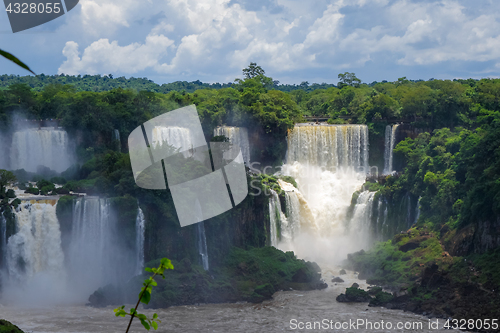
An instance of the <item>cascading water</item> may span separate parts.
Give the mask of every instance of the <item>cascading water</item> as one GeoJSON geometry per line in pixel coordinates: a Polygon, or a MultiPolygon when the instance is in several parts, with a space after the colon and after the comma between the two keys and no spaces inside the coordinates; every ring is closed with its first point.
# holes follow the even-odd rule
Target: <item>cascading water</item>
{"type": "Polygon", "coordinates": [[[206,237],[205,233],[204,222],[199,222],[198,224],[197,222],[198,245],[198,249],[201,259],[201,260],[204,270],[208,271],[209,269],[209,261],[207,247],[206,237]]]}
{"type": "Polygon", "coordinates": [[[364,125],[308,125],[296,124],[295,128],[289,132],[288,140],[287,163],[290,164],[294,162],[316,166],[334,172],[343,171],[368,173],[368,127],[364,125]]]}
{"type": "Polygon", "coordinates": [[[23,202],[15,213],[16,219],[16,225],[18,232],[9,238],[7,246],[7,263],[9,275],[18,280],[22,280],[25,278],[32,278],[37,272],[50,271],[58,273],[63,272],[63,265],[64,257],[61,246],[61,241],[59,225],[55,211],[55,201],[33,201],[31,202],[23,202]]]}
{"type": "Polygon", "coordinates": [[[56,214],[57,200],[24,200],[15,212],[16,224],[16,232],[6,240],[6,224],[1,220],[0,236],[3,244],[8,244],[1,252],[6,255],[1,275],[6,287],[2,289],[2,299],[12,303],[24,303],[31,305],[41,303],[46,304],[86,300],[95,290],[110,283],[124,284],[138,269],[142,269],[144,258],[144,216],[139,208],[136,224],[137,231],[136,248],[128,246],[121,232],[124,225],[119,226],[116,219],[112,213],[110,200],[93,197],[73,201],[71,230],[66,236],[64,254],[59,223],[56,214]]]}
{"type": "Polygon", "coordinates": [[[355,204],[353,215],[349,224],[348,227],[350,233],[355,233],[362,244],[369,244],[373,241],[371,229],[371,225],[373,210],[373,202],[374,196],[376,192],[363,191],[365,192],[360,193],[357,199],[356,206],[355,204]]]}
{"type": "Polygon", "coordinates": [[[393,171],[393,150],[395,145],[396,137],[396,132],[399,125],[395,124],[396,125],[387,125],[385,132],[385,139],[384,162],[384,168],[383,175],[390,175],[393,171]]]}
{"type": "Polygon", "coordinates": [[[250,161],[250,146],[248,136],[248,132],[246,128],[241,127],[223,126],[219,126],[214,129],[214,136],[220,136],[222,135],[228,138],[230,143],[235,145],[239,145],[241,149],[244,162],[248,165],[250,161]]]}
{"type": "Polygon", "coordinates": [[[63,172],[71,166],[74,157],[70,151],[70,146],[67,132],[63,130],[51,128],[44,128],[33,131],[33,129],[18,131],[13,134],[10,155],[10,170],[24,169],[31,172],[36,172],[38,165],[42,165],[51,169],[57,172],[63,172]]]}
{"type": "Polygon", "coordinates": [[[289,224],[285,215],[282,211],[280,200],[277,192],[271,189],[271,194],[269,198],[269,204],[270,226],[270,245],[276,247],[278,246],[279,239],[281,238],[281,231],[280,231],[283,226],[289,224]]]}
{"type": "Polygon", "coordinates": [[[378,241],[383,241],[385,236],[388,232],[387,227],[387,220],[388,210],[387,203],[385,199],[381,194],[378,198],[377,207],[377,216],[376,223],[374,231],[378,241]]]}
{"type": "Polygon", "coordinates": [[[343,260],[346,254],[367,246],[356,234],[356,232],[346,227],[347,213],[351,203],[352,194],[360,189],[365,180],[368,169],[368,128],[364,125],[306,125],[296,124],[295,128],[289,132],[288,141],[287,163],[283,168],[283,173],[294,177],[298,186],[298,190],[283,186],[286,192],[288,227],[282,229],[282,235],[291,230],[291,242],[280,242],[280,248],[294,251],[301,257],[309,257],[317,261],[336,260],[343,260]],[[297,200],[292,197],[300,195],[303,200],[297,200]]]}
{"type": "Polygon", "coordinates": [[[152,139],[152,147],[161,146],[164,144],[168,144],[172,146],[180,151],[186,151],[193,148],[192,143],[191,134],[188,128],[179,127],[175,126],[167,127],[161,126],[157,126],[153,128],[152,139]]]}
{"type": "MultiPolygon", "coordinates": [[[[0,248],[0,263],[4,265],[4,257],[6,252],[7,240],[6,234],[7,228],[6,223],[7,223],[6,219],[3,214],[0,213],[0,243],[1,241],[0,248]]],[[[2,268],[1,265],[0,268],[2,268]]]]}
{"type": "Polygon", "coordinates": [[[411,197],[409,192],[407,192],[404,198],[401,202],[402,205],[406,205],[406,230],[403,231],[405,231],[410,228],[414,221],[412,218],[412,197],[411,197]]]}
{"type": "Polygon", "coordinates": [[[9,152],[10,148],[10,138],[6,135],[0,131],[0,151],[4,152],[4,153],[0,154],[0,169],[9,169],[9,154],[5,152],[9,152]]]}
{"type": "Polygon", "coordinates": [[[71,281],[78,286],[78,292],[83,296],[87,296],[98,288],[110,283],[115,283],[130,276],[135,273],[136,263],[130,261],[130,256],[135,257],[131,253],[127,253],[120,245],[115,219],[110,215],[110,203],[108,199],[100,199],[96,197],[88,197],[84,199],[76,200],[73,205],[73,218],[71,234],[71,240],[69,244],[67,266],[71,281]]]}
{"type": "Polygon", "coordinates": [[[292,242],[295,237],[300,234],[301,230],[317,236],[318,229],[312,212],[306,200],[300,191],[291,184],[282,180],[278,180],[280,187],[285,191],[287,219],[286,223],[282,223],[281,232],[282,237],[285,242],[292,242]]]}
{"type": "Polygon", "coordinates": [[[417,202],[415,210],[416,210],[415,214],[415,218],[414,223],[415,224],[417,223],[420,216],[420,203],[421,197],[419,197],[417,202]]]}
{"type": "Polygon", "coordinates": [[[136,270],[136,274],[139,275],[143,273],[144,263],[144,250],[145,228],[145,221],[144,214],[138,203],[138,211],[136,219],[136,223],[135,227],[136,233],[136,254],[137,258],[136,259],[137,265],[136,270]]]}
{"type": "Polygon", "coordinates": [[[114,129],[112,133],[112,140],[115,144],[118,151],[121,152],[121,142],[120,133],[118,129],[114,129]]]}
{"type": "Polygon", "coordinates": [[[6,270],[8,275],[7,286],[3,291],[3,296],[10,301],[31,303],[43,301],[48,302],[61,299],[63,294],[65,281],[64,256],[61,245],[61,235],[56,213],[56,200],[22,201],[15,213],[17,233],[8,238],[6,254],[6,270]]]}

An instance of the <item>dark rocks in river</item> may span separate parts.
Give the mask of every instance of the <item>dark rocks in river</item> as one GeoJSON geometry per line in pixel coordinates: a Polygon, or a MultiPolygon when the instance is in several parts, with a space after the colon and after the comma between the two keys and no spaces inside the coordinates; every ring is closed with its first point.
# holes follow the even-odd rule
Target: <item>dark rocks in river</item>
{"type": "Polygon", "coordinates": [[[339,302],[367,302],[371,300],[372,298],[368,293],[362,289],[360,289],[358,284],[354,283],[351,287],[347,288],[345,294],[341,294],[335,299],[339,302]]]}
{"type": "Polygon", "coordinates": [[[0,319],[0,333],[25,333],[15,325],[6,320],[0,319]]]}
{"type": "Polygon", "coordinates": [[[345,281],[341,278],[339,277],[335,277],[330,281],[332,282],[341,283],[345,281]]]}
{"type": "Polygon", "coordinates": [[[119,288],[113,285],[109,284],[104,287],[100,288],[96,291],[89,297],[89,302],[85,305],[98,308],[105,307],[109,305],[123,303],[125,300],[123,294],[119,288]]]}
{"type": "Polygon", "coordinates": [[[343,269],[341,269],[339,273],[339,275],[343,275],[347,274],[345,270],[343,269]]]}

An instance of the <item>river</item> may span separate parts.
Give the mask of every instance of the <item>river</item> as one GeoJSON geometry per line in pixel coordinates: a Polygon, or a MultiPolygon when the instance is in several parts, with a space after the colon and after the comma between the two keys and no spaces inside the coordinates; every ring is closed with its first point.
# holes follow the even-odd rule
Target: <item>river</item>
{"type": "MultiPolygon", "coordinates": [[[[304,292],[294,291],[282,291],[275,293],[273,299],[260,304],[242,303],[206,304],[171,307],[166,309],[148,310],[141,311],[149,315],[157,312],[162,321],[157,332],[284,332],[290,331],[309,332],[453,332],[452,330],[436,329],[429,329],[429,321],[426,317],[407,312],[376,307],[368,307],[366,303],[338,303],[335,298],[355,281],[366,289],[364,281],[356,280],[354,272],[349,272],[341,277],[346,281],[337,285],[330,283],[328,289],[304,292]],[[329,323],[327,327],[314,329],[299,329],[299,325],[317,321],[323,323],[323,319],[329,323]],[[364,320],[358,328],[335,329],[335,324],[345,323],[344,328],[351,321],[364,320]],[[397,329],[398,323],[415,328],[397,329]],[[385,329],[375,329],[376,325],[382,325],[382,321],[385,329]],[[370,321],[374,328],[366,327],[370,321]],[[333,321],[333,330],[329,326],[331,321],[333,321]],[[387,328],[392,324],[392,329],[387,328]]],[[[116,318],[113,313],[113,307],[101,308],[93,308],[82,305],[61,305],[32,308],[4,306],[0,307],[0,316],[16,324],[26,332],[79,332],[103,332],[112,333],[125,332],[128,320],[124,318],[116,318]]],[[[130,332],[146,332],[139,322],[135,321],[130,332]]],[[[331,270],[323,275],[329,282],[332,277],[331,270]]],[[[439,320],[439,327],[443,328],[444,320],[439,320]]],[[[432,323],[437,319],[430,319],[432,323]]]]}

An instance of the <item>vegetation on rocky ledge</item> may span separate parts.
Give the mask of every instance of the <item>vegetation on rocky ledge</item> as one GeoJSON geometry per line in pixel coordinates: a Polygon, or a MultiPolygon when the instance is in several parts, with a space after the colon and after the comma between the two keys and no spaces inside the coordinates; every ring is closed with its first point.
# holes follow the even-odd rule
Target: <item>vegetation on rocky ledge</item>
{"type": "Polygon", "coordinates": [[[374,248],[368,251],[362,251],[349,255],[344,265],[359,272],[359,278],[366,279],[369,284],[377,285],[393,292],[392,296],[381,294],[370,300],[370,305],[413,311],[419,313],[431,314],[439,317],[470,318],[479,319],[494,318],[500,316],[500,249],[480,254],[475,254],[464,257],[450,255],[441,243],[438,234],[430,233],[422,228],[414,228],[405,233],[394,236],[392,240],[379,244],[374,248]]]}
{"type": "MultiPolygon", "coordinates": [[[[192,263],[186,258],[178,262],[172,261],[176,269],[167,273],[165,280],[159,280],[157,288],[148,306],[155,308],[202,303],[214,303],[243,301],[258,302],[271,298],[276,291],[283,290],[309,290],[326,288],[326,284],[321,280],[320,267],[316,264],[295,258],[293,252],[283,252],[273,247],[263,247],[246,250],[239,248],[232,249],[223,265],[211,268],[210,271],[205,271],[201,265],[192,263]]],[[[124,291],[136,290],[143,277],[138,276],[121,290],[117,287],[109,285],[96,291],[89,299],[90,305],[99,307],[133,300],[136,295],[128,295],[123,298],[124,291]]],[[[145,264],[149,266],[154,266],[158,260],[145,264]]]]}
{"type": "Polygon", "coordinates": [[[24,331],[23,331],[18,327],[10,322],[6,320],[0,319],[0,333],[24,333],[24,331]]]}

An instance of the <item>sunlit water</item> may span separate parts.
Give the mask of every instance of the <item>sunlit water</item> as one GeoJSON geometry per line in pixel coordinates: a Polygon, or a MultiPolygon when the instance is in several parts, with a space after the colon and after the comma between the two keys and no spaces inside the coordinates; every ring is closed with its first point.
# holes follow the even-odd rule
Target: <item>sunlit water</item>
{"type": "MultiPolygon", "coordinates": [[[[155,311],[162,321],[157,332],[280,332],[287,331],[310,332],[316,331],[357,332],[454,332],[442,329],[445,320],[439,320],[440,329],[429,329],[429,322],[428,318],[399,310],[390,310],[383,308],[368,307],[366,303],[340,303],[335,300],[336,296],[342,292],[354,282],[358,282],[362,288],[367,285],[356,279],[353,271],[342,277],[346,282],[337,284],[329,282],[334,275],[338,275],[339,267],[324,270],[323,275],[330,285],[327,289],[304,292],[296,291],[276,292],[273,299],[259,304],[243,303],[221,304],[205,304],[193,306],[182,306],[153,310],[141,310],[151,316],[155,311]],[[389,321],[394,329],[366,329],[365,324],[359,326],[359,329],[297,329],[295,324],[325,320],[329,322],[346,322],[360,320],[368,321],[374,325],[383,321],[386,328],[389,321]],[[422,325],[422,329],[396,329],[397,322],[408,325],[422,325]]],[[[70,306],[28,308],[0,307],[0,317],[5,317],[27,332],[124,332],[129,321],[124,318],[115,318],[112,307],[98,309],[80,305],[70,306]]],[[[139,322],[133,322],[131,332],[146,332],[139,322]]],[[[432,323],[437,319],[430,319],[432,323]]]]}

